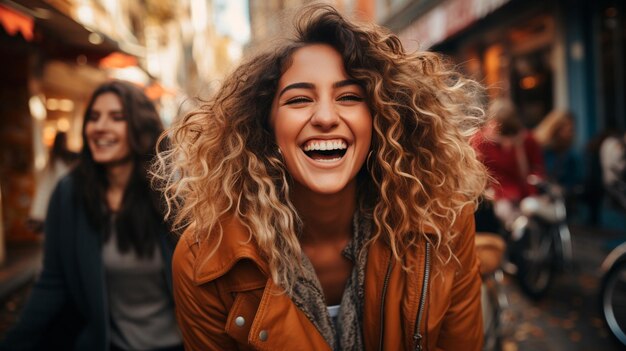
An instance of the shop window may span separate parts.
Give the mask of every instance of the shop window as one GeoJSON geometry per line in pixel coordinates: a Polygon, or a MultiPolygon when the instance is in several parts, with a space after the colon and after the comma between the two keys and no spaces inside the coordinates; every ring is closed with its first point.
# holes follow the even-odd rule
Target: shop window
{"type": "Polygon", "coordinates": [[[624,11],[625,7],[623,1],[613,0],[604,2],[600,9],[599,58],[599,67],[601,74],[601,78],[600,82],[601,92],[598,97],[600,101],[601,115],[605,124],[605,128],[609,130],[622,130],[626,129],[626,118],[625,113],[626,91],[625,87],[626,77],[625,61],[626,37],[626,24],[624,11]]]}
{"type": "Polygon", "coordinates": [[[550,59],[551,47],[546,49],[533,51],[524,55],[517,56],[512,59],[511,72],[511,93],[513,100],[518,108],[521,116],[526,127],[530,128],[534,128],[553,107],[553,73],[550,67],[550,59]]]}

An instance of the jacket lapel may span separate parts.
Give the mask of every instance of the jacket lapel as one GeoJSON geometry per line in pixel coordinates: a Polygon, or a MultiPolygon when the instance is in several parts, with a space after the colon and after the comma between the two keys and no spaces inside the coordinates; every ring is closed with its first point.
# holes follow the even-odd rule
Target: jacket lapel
{"type": "MultiPolygon", "coordinates": [[[[249,231],[238,219],[231,217],[222,221],[223,237],[212,235],[201,244],[197,254],[200,259],[194,269],[194,281],[197,286],[219,278],[229,273],[227,278],[229,289],[233,292],[240,290],[247,290],[257,285],[254,276],[261,274],[258,287],[261,288],[264,280],[265,284],[248,336],[248,342],[258,350],[331,350],[322,335],[306,316],[293,302],[283,289],[273,283],[272,279],[268,279],[269,271],[267,264],[261,257],[250,236],[249,231]],[[248,260],[253,263],[258,271],[240,267],[248,260]],[[294,340],[293,335],[304,336],[294,340]],[[217,246],[219,249],[213,252],[217,246]]],[[[248,307],[235,303],[230,312],[229,320],[238,316],[237,309],[248,307]]]]}

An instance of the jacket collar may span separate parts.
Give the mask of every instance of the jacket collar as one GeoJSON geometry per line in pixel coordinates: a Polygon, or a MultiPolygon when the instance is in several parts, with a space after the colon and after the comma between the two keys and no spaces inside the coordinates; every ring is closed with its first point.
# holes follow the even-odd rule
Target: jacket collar
{"type": "Polygon", "coordinates": [[[269,270],[267,262],[260,255],[259,250],[248,228],[236,217],[231,216],[221,221],[222,234],[220,239],[219,230],[215,230],[206,239],[201,232],[198,238],[193,238],[199,246],[194,270],[195,274],[195,283],[198,285],[214,280],[224,275],[234,267],[239,261],[246,260],[251,260],[265,276],[269,276],[269,270]]]}
{"type": "MultiPolygon", "coordinates": [[[[269,268],[266,260],[260,256],[260,252],[248,227],[243,224],[240,219],[234,216],[228,216],[219,222],[222,228],[222,238],[219,237],[219,230],[214,230],[207,239],[204,233],[195,233],[193,228],[188,229],[192,234],[189,239],[194,241],[199,246],[194,270],[195,274],[195,284],[200,285],[214,280],[224,275],[234,267],[238,262],[246,259],[254,262],[259,269],[266,277],[270,276],[269,268]]],[[[427,225],[425,227],[425,233],[434,233],[434,228],[427,225]]]]}

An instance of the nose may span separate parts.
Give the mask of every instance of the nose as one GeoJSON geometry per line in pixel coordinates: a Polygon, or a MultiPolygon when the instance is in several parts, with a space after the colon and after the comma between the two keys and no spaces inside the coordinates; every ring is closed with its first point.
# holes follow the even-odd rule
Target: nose
{"type": "Polygon", "coordinates": [[[319,101],[318,104],[318,108],[314,111],[310,121],[312,125],[313,125],[323,130],[329,130],[335,128],[339,123],[340,117],[334,105],[331,101],[319,101]]]}

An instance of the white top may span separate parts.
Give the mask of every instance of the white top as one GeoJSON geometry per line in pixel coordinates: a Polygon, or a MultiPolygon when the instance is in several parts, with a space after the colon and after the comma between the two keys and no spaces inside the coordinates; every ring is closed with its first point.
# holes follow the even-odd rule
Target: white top
{"type": "Polygon", "coordinates": [[[601,144],[600,153],[600,160],[602,168],[603,181],[604,185],[608,187],[614,185],[612,184],[620,179],[620,174],[626,167],[626,158],[623,156],[626,151],[620,141],[617,137],[609,137],[601,144]]]}
{"type": "Polygon", "coordinates": [[[331,318],[333,318],[333,319],[337,317],[339,312],[340,306],[341,305],[335,305],[331,306],[327,306],[328,311],[331,318]]]}
{"type": "Polygon", "coordinates": [[[151,258],[138,256],[134,249],[124,253],[119,251],[117,244],[117,235],[112,224],[112,232],[108,240],[103,244],[102,253],[105,272],[105,279],[111,327],[110,341],[113,345],[126,350],[152,350],[170,347],[183,343],[176,323],[173,302],[169,296],[169,290],[164,272],[165,264],[158,244],[151,258]]]}

